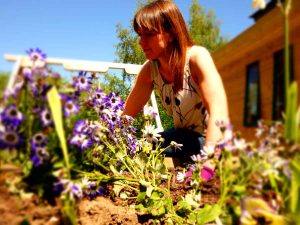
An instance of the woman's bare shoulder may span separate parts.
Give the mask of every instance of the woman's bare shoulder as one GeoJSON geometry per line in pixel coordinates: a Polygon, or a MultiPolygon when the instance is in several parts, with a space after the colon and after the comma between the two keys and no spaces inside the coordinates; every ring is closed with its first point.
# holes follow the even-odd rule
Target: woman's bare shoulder
{"type": "Polygon", "coordinates": [[[190,68],[193,76],[193,73],[198,79],[202,79],[204,77],[215,77],[211,74],[218,74],[211,55],[209,51],[204,47],[200,46],[193,46],[191,49],[190,64],[190,68]]]}
{"type": "Polygon", "coordinates": [[[195,45],[190,49],[191,53],[190,52],[191,56],[191,60],[193,61],[197,61],[201,59],[204,59],[208,57],[210,58],[211,57],[209,52],[205,47],[197,45],[195,45]]]}

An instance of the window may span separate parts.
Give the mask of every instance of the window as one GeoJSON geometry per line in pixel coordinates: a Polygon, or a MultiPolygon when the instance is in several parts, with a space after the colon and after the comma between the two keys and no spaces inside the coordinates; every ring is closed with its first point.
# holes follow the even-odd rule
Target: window
{"type": "MultiPolygon", "coordinates": [[[[274,73],[273,94],[273,100],[272,107],[273,105],[272,114],[272,119],[275,120],[283,120],[282,113],[285,109],[285,88],[284,67],[284,50],[282,49],[278,51],[274,53],[274,73]]],[[[290,48],[290,81],[294,80],[293,79],[293,50],[294,49],[290,48]]]]}
{"type": "Polygon", "coordinates": [[[257,122],[260,118],[260,95],[259,74],[259,62],[255,62],[247,66],[246,83],[245,103],[244,108],[244,126],[256,126],[257,122]]]}

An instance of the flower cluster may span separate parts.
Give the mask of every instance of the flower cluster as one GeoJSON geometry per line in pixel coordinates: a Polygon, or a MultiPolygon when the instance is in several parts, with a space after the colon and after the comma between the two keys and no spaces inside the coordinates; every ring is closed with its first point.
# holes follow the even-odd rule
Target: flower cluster
{"type": "Polygon", "coordinates": [[[249,142],[242,138],[239,133],[234,133],[231,124],[217,123],[223,133],[223,139],[214,146],[209,146],[202,149],[199,154],[191,157],[195,163],[177,174],[177,181],[190,184],[193,189],[189,193],[190,197],[195,200],[201,191],[200,182],[205,182],[214,177],[216,172],[222,184],[220,204],[228,202],[235,202],[235,206],[231,206],[236,213],[239,209],[242,213],[234,216],[240,216],[240,224],[255,224],[262,220],[268,223],[284,224],[284,217],[278,213],[283,210],[284,204],[284,198],[290,194],[290,185],[292,181],[292,173],[290,165],[291,160],[296,157],[299,151],[299,145],[288,142],[284,139],[282,134],[283,128],[281,123],[277,122],[258,121],[258,126],[256,131],[257,141],[249,142]],[[215,164],[216,171],[213,169],[215,164]],[[237,199],[242,203],[237,202],[237,199]]]}
{"type": "Polygon", "coordinates": [[[45,135],[42,133],[36,133],[31,139],[31,161],[33,162],[34,166],[38,166],[43,164],[49,160],[50,156],[46,148],[47,143],[47,139],[45,135]]]}
{"type": "Polygon", "coordinates": [[[50,155],[47,149],[47,130],[52,129],[53,125],[52,115],[51,115],[46,96],[47,92],[51,87],[53,82],[55,82],[61,77],[56,73],[52,72],[46,65],[46,55],[38,48],[36,49],[29,49],[27,52],[29,58],[32,64],[26,67],[23,67],[17,77],[16,82],[13,88],[5,91],[4,96],[4,101],[5,107],[1,110],[0,121],[1,126],[0,143],[2,149],[17,149],[26,154],[26,152],[30,151],[30,159],[34,166],[39,166],[49,161],[50,155]]]}
{"type": "MultiPolygon", "coordinates": [[[[103,143],[103,141],[108,141],[115,145],[115,144],[120,142],[121,140],[125,142],[128,147],[128,151],[135,151],[136,148],[135,143],[135,129],[132,124],[134,119],[126,115],[122,116],[122,114],[124,107],[124,103],[122,99],[115,93],[111,93],[108,95],[101,90],[97,88],[93,89],[89,87],[88,97],[84,99],[82,105],[88,106],[91,111],[95,112],[98,119],[94,120],[79,120],[75,125],[73,129],[73,135],[70,140],[70,144],[77,146],[81,150],[87,149],[92,146],[93,143],[98,145],[103,143]]],[[[81,77],[80,79],[85,79],[85,77],[81,77]]],[[[76,86],[76,81],[74,85],[76,86]]]]}
{"type": "Polygon", "coordinates": [[[210,180],[214,177],[215,173],[214,167],[215,167],[211,160],[215,161],[214,160],[215,152],[216,145],[210,145],[206,146],[203,146],[203,149],[201,149],[199,154],[195,155],[192,155],[191,158],[193,160],[194,164],[190,165],[186,173],[184,169],[184,171],[182,172],[178,172],[177,177],[177,181],[180,182],[190,183],[193,186],[195,183],[197,187],[200,182],[206,182],[210,180]]]}
{"type": "Polygon", "coordinates": [[[2,110],[0,114],[0,148],[3,149],[7,149],[5,148],[11,149],[16,148],[21,146],[23,141],[23,138],[20,132],[20,126],[23,120],[24,120],[24,116],[19,110],[15,104],[9,104],[3,109],[2,110]]]}

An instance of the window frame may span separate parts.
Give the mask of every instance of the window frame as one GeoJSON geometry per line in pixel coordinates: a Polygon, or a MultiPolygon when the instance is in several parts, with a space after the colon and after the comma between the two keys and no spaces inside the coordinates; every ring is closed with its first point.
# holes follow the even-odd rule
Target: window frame
{"type": "Polygon", "coordinates": [[[261,101],[260,82],[260,64],[258,60],[247,65],[246,70],[246,80],[244,104],[244,112],[243,125],[246,127],[253,127],[257,126],[257,123],[258,121],[261,117],[261,101]],[[257,69],[257,77],[256,81],[257,85],[256,94],[256,99],[254,104],[256,104],[256,112],[253,117],[257,118],[250,121],[248,119],[249,115],[247,114],[251,111],[249,110],[250,92],[250,84],[253,82],[250,82],[251,71],[255,66],[257,69]]]}
{"type": "MultiPolygon", "coordinates": [[[[283,113],[285,109],[286,100],[285,95],[285,86],[284,81],[285,83],[284,72],[284,48],[281,48],[273,53],[273,79],[272,108],[272,119],[273,121],[278,120],[283,120],[283,113]],[[278,92],[278,88],[282,89],[283,96],[281,96],[283,104],[281,112],[276,112],[276,101],[279,97],[278,92]],[[281,65],[282,65],[281,71],[280,71],[279,70],[279,63],[280,58],[278,58],[279,55],[282,59],[281,65]],[[277,114],[281,113],[281,118],[277,118],[277,114]],[[280,72],[283,73],[280,81],[280,72]],[[280,86],[282,87],[277,86],[278,81],[280,86]]],[[[291,83],[294,79],[294,75],[293,56],[293,48],[291,45],[289,50],[290,56],[290,81],[291,83]]]]}

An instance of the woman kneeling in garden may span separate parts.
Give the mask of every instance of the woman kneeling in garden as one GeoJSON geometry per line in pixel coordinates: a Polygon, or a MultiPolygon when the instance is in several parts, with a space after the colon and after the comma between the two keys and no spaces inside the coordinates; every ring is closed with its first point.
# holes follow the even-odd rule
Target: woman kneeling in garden
{"type": "Polygon", "coordinates": [[[221,121],[228,122],[228,111],[226,94],[219,74],[209,53],[204,47],[194,45],[188,33],[184,19],[177,6],[172,2],[168,0],[157,0],[145,6],[138,11],[134,18],[134,29],[140,37],[140,44],[148,60],[144,64],[136,79],[133,87],[126,101],[125,106],[124,114],[134,117],[140,112],[149,99],[154,87],[157,91],[166,110],[173,118],[175,128],[162,132],[161,135],[165,140],[162,147],[169,146],[170,142],[174,141],[183,145],[181,150],[177,151],[170,148],[166,149],[166,156],[177,157],[185,160],[189,160],[191,155],[199,154],[200,150],[205,146],[214,145],[222,136],[220,129],[216,124],[217,121],[221,121]]]}

